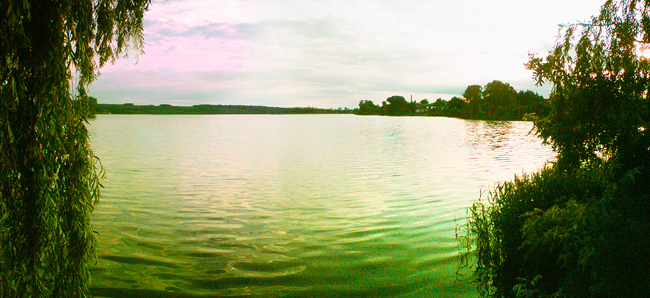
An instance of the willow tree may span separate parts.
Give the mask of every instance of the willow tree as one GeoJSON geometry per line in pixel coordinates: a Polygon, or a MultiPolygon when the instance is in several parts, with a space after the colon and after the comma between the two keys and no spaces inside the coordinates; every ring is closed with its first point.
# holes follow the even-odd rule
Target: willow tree
{"type": "Polygon", "coordinates": [[[573,168],[586,164],[600,163],[612,157],[622,165],[622,170],[626,171],[638,166],[640,161],[646,166],[650,165],[643,157],[648,158],[650,109],[648,94],[650,87],[650,1],[626,0],[608,0],[602,7],[600,14],[593,17],[590,22],[564,25],[557,45],[545,58],[532,56],[527,67],[533,70],[538,84],[552,83],[553,89],[550,98],[552,110],[548,118],[537,123],[540,136],[550,143],[559,154],[559,166],[573,168]]]}
{"type": "Polygon", "coordinates": [[[586,22],[563,25],[556,45],[545,57],[531,56],[528,64],[539,84],[551,83],[553,87],[550,97],[551,114],[535,122],[537,133],[557,151],[557,161],[553,166],[530,175],[523,175],[495,187],[487,201],[479,201],[472,206],[468,225],[470,245],[475,245],[476,265],[475,277],[478,282],[480,295],[490,297],[650,297],[650,190],[650,61],[647,55],[650,48],[650,0],[607,0],[599,13],[586,22]]]}
{"type": "Polygon", "coordinates": [[[0,6],[0,128],[0,297],[86,297],[89,291],[89,261],[94,258],[94,245],[96,241],[90,222],[90,215],[99,197],[101,167],[90,148],[86,120],[88,113],[87,87],[96,77],[99,68],[133,49],[141,53],[143,43],[142,26],[143,16],[149,5],[150,0],[2,0],[0,6]]]}

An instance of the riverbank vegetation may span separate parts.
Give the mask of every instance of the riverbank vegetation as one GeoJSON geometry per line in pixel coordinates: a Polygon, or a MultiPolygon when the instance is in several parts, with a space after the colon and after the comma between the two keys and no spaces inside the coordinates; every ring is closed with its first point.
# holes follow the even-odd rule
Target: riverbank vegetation
{"type": "Polygon", "coordinates": [[[403,96],[393,96],[388,98],[379,106],[368,100],[361,100],[357,109],[340,108],[336,109],[327,109],[311,107],[295,107],[289,108],[258,106],[234,105],[211,105],[207,104],[188,106],[173,106],[168,104],[152,105],[136,105],[131,103],[119,104],[98,104],[95,98],[90,97],[93,111],[97,114],[238,114],[344,114],[371,115],[400,116],[440,116],[479,120],[529,120],[539,117],[546,117],[550,110],[549,100],[531,91],[517,91],[507,83],[494,81],[489,83],[484,87],[477,85],[468,86],[462,97],[454,97],[448,101],[440,99],[430,103],[425,99],[419,102],[407,101],[403,96]]]}
{"type": "Polygon", "coordinates": [[[258,106],[232,105],[206,105],[208,104],[189,106],[174,106],[167,104],[162,104],[157,106],[151,105],[136,105],[128,103],[126,104],[97,104],[95,110],[96,114],[343,114],[352,113],[352,111],[346,108],[330,109],[326,109],[310,107],[301,107],[287,108],[258,106]]]}
{"type": "Polygon", "coordinates": [[[512,181],[501,183],[470,208],[466,237],[460,238],[466,246],[465,260],[472,263],[482,297],[650,297],[650,134],[648,130],[650,123],[650,62],[642,50],[650,48],[650,1],[617,0],[605,2],[599,15],[591,18],[590,22],[563,26],[558,44],[546,57],[531,55],[528,64],[539,84],[553,83],[549,115],[535,120],[536,133],[558,153],[556,161],[537,173],[517,177],[512,181]]]}
{"type": "Polygon", "coordinates": [[[547,116],[550,110],[549,100],[531,91],[516,91],[510,84],[494,80],[483,87],[479,85],[469,85],[461,97],[454,97],[449,100],[438,99],[431,103],[426,99],[419,102],[408,101],[402,96],[391,96],[379,106],[368,100],[361,100],[355,113],[359,115],[411,116],[440,116],[480,120],[524,120],[547,116]]]}
{"type": "Polygon", "coordinates": [[[89,99],[86,95],[87,88],[95,79],[99,70],[106,62],[113,61],[126,52],[136,53],[142,50],[143,38],[143,17],[150,0],[129,1],[19,0],[2,0],[0,4],[0,153],[0,297],[24,298],[31,297],[88,297],[90,281],[89,265],[95,257],[96,236],[91,225],[91,214],[99,197],[102,173],[101,165],[91,149],[86,122],[91,113],[89,99]]]}

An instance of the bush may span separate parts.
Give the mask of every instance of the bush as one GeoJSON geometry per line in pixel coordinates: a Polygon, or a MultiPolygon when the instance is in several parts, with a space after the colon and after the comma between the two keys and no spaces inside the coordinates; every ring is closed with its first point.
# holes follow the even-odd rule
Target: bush
{"type": "Polygon", "coordinates": [[[536,132],[558,152],[556,164],[538,173],[498,185],[485,202],[479,201],[470,210],[467,252],[472,252],[471,244],[476,246],[476,276],[482,296],[497,297],[650,297],[650,185],[650,86],[650,60],[637,54],[637,49],[650,48],[650,1],[608,0],[602,7],[600,15],[591,18],[590,22],[564,26],[556,45],[546,58],[531,56],[528,64],[538,83],[553,82],[550,114],[535,121],[536,132]]]}
{"type": "Polygon", "coordinates": [[[650,236],[650,220],[645,216],[650,205],[649,197],[638,191],[648,185],[634,179],[641,171],[636,171],[623,180],[612,183],[608,168],[584,168],[574,172],[562,171],[555,168],[546,168],[535,174],[516,177],[513,181],[500,184],[489,194],[487,202],[479,200],[470,209],[466,253],[475,255],[475,274],[481,296],[486,297],[650,297],[650,236]]]}

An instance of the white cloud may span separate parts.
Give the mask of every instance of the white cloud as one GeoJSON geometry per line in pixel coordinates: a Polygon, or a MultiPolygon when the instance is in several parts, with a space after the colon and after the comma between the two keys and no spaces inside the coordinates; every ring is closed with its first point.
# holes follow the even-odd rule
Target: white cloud
{"type": "MultiPolygon", "coordinates": [[[[146,16],[145,33],[146,42],[145,53],[136,66],[132,60],[119,62],[102,70],[103,75],[92,88],[102,102],[141,102],[153,104],[165,102],[251,104],[283,106],[355,107],[361,98],[380,102],[390,95],[400,94],[407,97],[414,93],[414,99],[459,96],[468,84],[485,84],[496,79],[508,82],[518,89],[533,89],[532,73],[524,68],[528,52],[546,53],[554,43],[558,24],[584,19],[598,12],[600,4],[587,0],[570,2],[555,0],[541,2],[525,0],[487,1],[470,0],[450,1],[338,1],[257,0],[239,1],[188,0],[184,1],[155,1],[146,16]]],[[[548,93],[547,88],[538,90],[548,93]]]]}

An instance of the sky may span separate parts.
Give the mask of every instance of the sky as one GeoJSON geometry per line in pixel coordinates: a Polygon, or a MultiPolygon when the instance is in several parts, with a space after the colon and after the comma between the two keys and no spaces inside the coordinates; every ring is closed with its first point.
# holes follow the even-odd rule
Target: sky
{"type": "Polygon", "coordinates": [[[371,100],[378,104],[394,94],[418,101],[460,96],[469,85],[485,85],[495,79],[508,83],[518,90],[532,90],[544,96],[549,94],[551,86],[536,87],[531,72],[525,68],[529,52],[544,55],[556,44],[559,24],[588,20],[590,16],[598,14],[602,0],[399,0],[346,0],[154,0],[145,15],[144,26],[145,43],[143,55],[133,55],[102,67],[99,78],[89,87],[89,94],[97,98],[100,103],[131,103],[145,105],[171,104],[176,105],[218,104],[255,105],[281,107],[356,108],[360,100],[371,100]]]}

